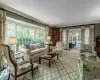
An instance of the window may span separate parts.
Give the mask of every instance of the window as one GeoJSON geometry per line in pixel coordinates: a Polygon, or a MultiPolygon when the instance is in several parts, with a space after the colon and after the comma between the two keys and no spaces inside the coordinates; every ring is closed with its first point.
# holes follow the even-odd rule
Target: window
{"type": "Polygon", "coordinates": [[[6,23],[6,44],[8,44],[8,38],[11,37],[16,37],[17,39],[17,47],[20,45],[25,44],[40,43],[40,47],[44,47],[45,35],[45,28],[43,27],[33,27],[35,26],[31,27],[28,25],[19,24],[15,22],[12,22],[8,20],[6,23]]]}
{"type": "Polygon", "coordinates": [[[6,25],[6,31],[5,36],[6,34],[6,38],[5,41],[6,39],[5,43],[8,44],[8,38],[11,37],[16,37],[16,24],[9,22],[7,22],[6,25]]]}

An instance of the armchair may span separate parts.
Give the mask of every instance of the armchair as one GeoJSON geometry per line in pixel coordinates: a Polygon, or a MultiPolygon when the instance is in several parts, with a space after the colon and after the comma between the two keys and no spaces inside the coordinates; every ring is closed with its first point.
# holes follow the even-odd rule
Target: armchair
{"type": "Polygon", "coordinates": [[[91,52],[90,49],[90,45],[88,44],[83,44],[81,52],[91,52]]]}
{"type": "Polygon", "coordinates": [[[22,64],[18,64],[15,59],[13,55],[13,51],[12,53],[10,46],[2,44],[3,48],[3,51],[5,56],[7,60],[7,63],[9,67],[10,71],[10,76],[11,74],[14,78],[14,80],[17,80],[17,78],[31,71],[32,73],[32,78],[33,76],[33,64],[30,62],[25,62],[25,60],[22,64]]]}
{"type": "Polygon", "coordinates": [[[52,51],[62,55],[62,53],[64,49],[64,43],[62,42],[57,42],[55,47],[52,48],[52,51]]]}

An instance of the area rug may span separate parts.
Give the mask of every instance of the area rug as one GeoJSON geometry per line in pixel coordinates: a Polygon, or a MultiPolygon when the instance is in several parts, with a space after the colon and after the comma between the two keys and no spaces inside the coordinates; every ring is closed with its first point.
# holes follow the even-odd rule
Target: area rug
{"type": "Polygon", "coordinates": [[[51,62],[51,67],[48,67],[48,61],[42,61],[41,65],[39,65],[39,69],[37,72],[37,69],[34,73],[34,77],[32,79],[31,73],[28,73],[22,77],[21,77],[17,80],[79,80],[79,74],[77,66],[77,58],[79,55],[79,51],[74,49],[75,50],[69,50],[71,51],[64,50],[61,57],[60,56],[58,61],[56,58],[56,56],[51,62]]]}

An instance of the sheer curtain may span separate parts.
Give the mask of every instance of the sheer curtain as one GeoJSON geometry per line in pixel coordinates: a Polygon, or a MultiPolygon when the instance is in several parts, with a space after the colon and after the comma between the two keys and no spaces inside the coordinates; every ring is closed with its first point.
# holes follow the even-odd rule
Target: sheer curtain
{"type": "Polygon", "coordinates": [[[1,70],[6,62],[3,52],[3,48],[1,44],[4,44],[5,42],[5,26],[6,16],[5,11],[4,11],[0,9],[0,70],[1,70]]]}
{"type": "Polygon", "coordinates": [[[89,35],[90,37],[89,32],[89,28],[86,28],[85,31],[85,44],[89,44],[89,35]]]}

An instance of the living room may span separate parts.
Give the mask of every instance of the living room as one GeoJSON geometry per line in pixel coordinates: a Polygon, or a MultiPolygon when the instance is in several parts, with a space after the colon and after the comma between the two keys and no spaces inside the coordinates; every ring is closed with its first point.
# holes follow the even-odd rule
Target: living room
{"type": "Polygon", "coordinates": [[[100,14],[99,7],[96,5],[100,5],[100,1],[95,1],[91,0],[87,1],[71,0],[54,0],[56,1],[43,0],[45,1],[33,0],[28,1],[20,0],[15,1],[11,0],[9,1],[5,0],[1,0],[0,3],[0,80],[99,80],[100,78],[100,72],[99,74],[100,68],[100,59],[99,61],[100,55],[100,36],[100,23],[99,12],[100,14]]]}

